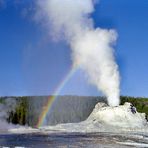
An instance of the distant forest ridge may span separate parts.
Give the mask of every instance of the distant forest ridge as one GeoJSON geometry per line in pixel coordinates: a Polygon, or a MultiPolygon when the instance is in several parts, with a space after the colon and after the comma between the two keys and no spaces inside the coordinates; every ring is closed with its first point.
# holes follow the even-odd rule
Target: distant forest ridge
{"type": "MultiPolygon", "coordinates": [[[[9,101],[10,106],[11,104],[11,99],[16,101],[15,107],[11,110],[10,109],[6,110],[8,115],[6,118],[6,120],[10,123],[24,125],[35,126],[38,117],[34,117],[34,113],[38,114],[40,114],[35,112],[31,111],[32,106],[35,102],[39,102],[39,106],[41,103],[41,105],[45,104],[47,100],[50,96],[27,96],[17,97],[11,96],[13,97],[0,97],[0,104],[1,106],[1,104],[5,105],[9,101]],[[30,118],[34,118],[33,120],[34,121],[30,121],[30,118]],[[7,100],[7,102],[5,101],[7,100]]],[[[89,96],[74,96],[69,95],[65,96],[57,96],[61,101],[70,99],[72,100],[76,100],[80,101],[77,103],[80,104],[84,102],[83,99],[89,100],[86,102],[85,100],[85,105],[79,106],[79,108],[83,107],[84,106],[85,108],[89,108],[89,110],[86,116],[87,117],[94,107],[94,105],[98,102],[106,102],[106,98],[105,97],[89,96]],[[93,103],[91,103],[91,100],[93,100],[93,103]]],[[[136,107],[138,112],[146,113],[146,119],[148,119],[148,98],[139,97],[121,96],[121,105],[125,103],[126,102],[130,102],[136,107]]],[[[0,107],[0,113],[2,108],[0,107]]],[[[82,117],[80,120],[84,120],[82,117]]],[[[74,105],[76,107],[77,107],[75,103],[74,105]]],[[[66,118],[65,121],[62,122],[66,122],[66,118]]],[[[81,117],[83,115],[82,113],[81,117]]],[[[40,111],[41,112],[42,108],[40,111]]]]}

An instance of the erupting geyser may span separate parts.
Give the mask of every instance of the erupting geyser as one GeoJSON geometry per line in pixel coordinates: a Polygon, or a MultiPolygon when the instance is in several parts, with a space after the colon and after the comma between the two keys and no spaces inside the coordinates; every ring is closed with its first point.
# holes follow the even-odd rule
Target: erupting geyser
{"type": "Polygon", "coordinates": [[[47,0],[41,1],[43,0],[38,0],[38,6],[41,13],[45,17],[39,17],[45,19],[50,28],[52,27],[52,34],[54,38],[62,36],[70,46],[72,51],[72,58],[74,67],[79,67],[85,71],[88,76],[89,82],[94,85],[106,96],[108,100],[108,104],[111,106],[115,106],[119,105],[120,101],[119,96],[120,96],[120,92],[119,88],[120,82],[118,67],[115,61],[114,56],[114,50],[112,46],[115,42],[117,37],[117,34],[115,30],[110,30],[98,28],[94,28],[94,23],[92,17],[91,19],[91,14],[94,10],[94,4],[95,4],[94,0],[47,0]]]}

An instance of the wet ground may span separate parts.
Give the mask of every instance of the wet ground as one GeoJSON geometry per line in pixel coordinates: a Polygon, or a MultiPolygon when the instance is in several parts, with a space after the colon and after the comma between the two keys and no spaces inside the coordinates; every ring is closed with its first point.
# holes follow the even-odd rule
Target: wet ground
{"type": "Polygon", "coordinates": [[[0,135],[0,147],[16,147],[35,148],[79,148],[77,147],[83,148],[81,147],[88,148],[110,148],[114,147],[116,148],[141,147],[148,147],[148,136],[147,136],[143,134],[136,135],[124,134],[102,133],[93,133],[89,134],[83,133],[59,133],[45,134],[35,133],[33,134],[4,134],[0,135]]]}

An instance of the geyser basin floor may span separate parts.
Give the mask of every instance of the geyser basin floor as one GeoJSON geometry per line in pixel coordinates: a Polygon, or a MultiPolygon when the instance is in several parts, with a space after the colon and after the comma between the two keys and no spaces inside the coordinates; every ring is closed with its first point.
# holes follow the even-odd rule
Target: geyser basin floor
{"type": "Polygon", "coordinates": [[[33,147],[53,147],[66,146],[71,147],[75,146],[80,147],[109,147],[107,148],[115,147],[119,147],[117,148],[124,147],[122,148],[131,147],[136,147],[134,146],[143,147],[148,147],[148,127],[147,122],[145,118],[145,115],[137,112],[132,114],[130,103],[125,103],[124,105],[116,107],[110,107],[103,103],[98,103],[95,107],[93,111],[88,118],[88,119],[82,122],[78,123],[58,124],[60,125],[42,127],[38,129],[28,128],[30,127],[24,127],[9,129],[9,134],[0,135],[0,146],[5,146],[12,147],[16,146],[33,147]]]}
{"type": "Polygon", "coordinates": [[[34,147],[38,148],[42,147],[46,148],[49,147],[53,147],[57,148],[62,147],[84,147],[91,148],[89,147],[98,148],[98,147],[105,148],[103,147],[110,148],[114,147],[117,148],[125,148],[133,146],[147,147],[148,145],[147,136],[148,136],[139,134],[140,135],[124,134],[119,134],[107,133],[109,132],[103,133],[104,132],[100,133],[53,133],[43,134],[39,133],[29,134],[14,134],[0,135],[0,147],[16,147],[14,146],[23,147],[34,147]]]}

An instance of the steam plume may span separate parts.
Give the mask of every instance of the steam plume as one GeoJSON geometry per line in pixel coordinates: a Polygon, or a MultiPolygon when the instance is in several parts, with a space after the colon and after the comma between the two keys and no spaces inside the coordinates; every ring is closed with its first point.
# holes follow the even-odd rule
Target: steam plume
{"type": "Polygon", "coordinates": [[[15,111],[16,105],[16,100],[12,98],[6,98],[4,102],[5,103],[0,103],[0,130],[9,129],[7,128],[15,127],[11,124],[8,124],[7,119],[9,117],[9,113],[12,111],[15,111]]]}
{"type": "Polygon", "coordinates": [[[117,64],[115,63],[114,54],[114,50],[111,46],[115,43],[117,36],[116,30],[109,30],[98,28],[94,28],[93,19],[92,21],[91,14],[94,10],[94,0],[47,0],[41,1],[43,0],[38,0],[38,5],[40,9],[44,15],[46,20],[49,25],[53,27],[52,30],[54,37],[61,36],[65,39],[70,46],[72,51],[72,55],[73,65],[79,67],[84,70],[87,74],[90,82],[98,88],[107,98],[109,105],[114,106],[119,105],[120,100],[119,99],[120,92],[119,87],[120,84],[118,68],[117,64]]]}

